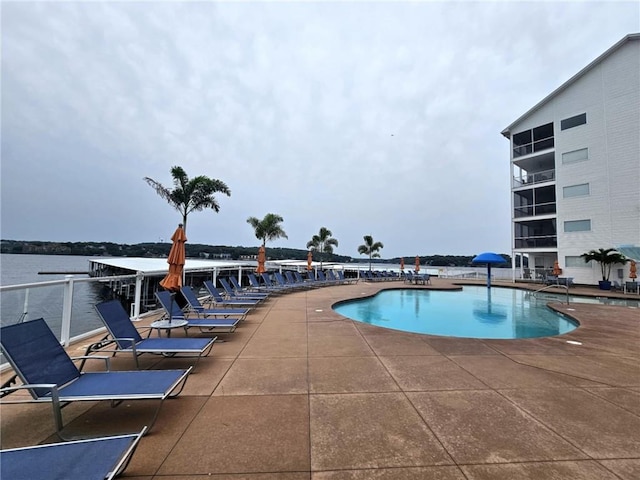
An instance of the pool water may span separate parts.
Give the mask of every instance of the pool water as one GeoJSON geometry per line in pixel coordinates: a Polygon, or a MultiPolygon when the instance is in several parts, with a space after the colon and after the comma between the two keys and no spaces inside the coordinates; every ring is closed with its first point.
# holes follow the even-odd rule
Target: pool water
{"type": "Polygon", "coordinates": [[[443,336],[490,339],[509,339],[542,337],[560,335],[574,330],[579,325],[562,315],[553,311],[546,306],[550,298],[538,298],[523,290],[506,288],[464,287],[462,291],[440,291],[416,289],[402,289],[382,291],[372,297],[342,302],[333,306],[337,313],[354,320],[386,328],[410,332],[443,336]]]}

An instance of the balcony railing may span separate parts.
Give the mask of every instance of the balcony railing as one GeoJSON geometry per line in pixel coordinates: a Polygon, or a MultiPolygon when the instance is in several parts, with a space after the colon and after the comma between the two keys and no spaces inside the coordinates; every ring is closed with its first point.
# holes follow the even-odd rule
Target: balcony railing
{"type": "Polygon", "coordinates": [[[547,182],[555,180],[555,169],[552,169],[528,174],[521,175],[523,176],[513,178],[513,188],[514,188],[547,182]]]}
{"type": "Polygon", "coordinates": [[[543,215],[556,214],[556,202],[548,202],[544,203],[519,207],[514,207],[514,217],[516,218],[536,216],[543,215]]]}
{"type": "Polygon", "coordinates": [[[516,249],[527,248],[553,248],[557,247],[557,235],[545,235],[541,236],[515,237],[514,246],[516,249]]]}
{"type": "Polygon", "coordinates": [[[549,149],[554,148],[554,137],[550,137],[538,140],[531,143],[515,146],[513,149],[513,158],[515,158],[549,149]]]}

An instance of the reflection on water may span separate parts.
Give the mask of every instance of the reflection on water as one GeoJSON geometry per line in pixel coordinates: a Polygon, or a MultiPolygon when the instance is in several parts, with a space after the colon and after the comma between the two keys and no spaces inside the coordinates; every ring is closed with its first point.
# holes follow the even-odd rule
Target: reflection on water
{"type": "Polygon", "coordinates": [[[477,317],[479,321],[489,323],[500,323],[506,321],[508,317],[504,306],[492,301],[491,295],[492,289],[487,288],[486,300],[478,300],[474,302],[473,314],[477,317]]]}

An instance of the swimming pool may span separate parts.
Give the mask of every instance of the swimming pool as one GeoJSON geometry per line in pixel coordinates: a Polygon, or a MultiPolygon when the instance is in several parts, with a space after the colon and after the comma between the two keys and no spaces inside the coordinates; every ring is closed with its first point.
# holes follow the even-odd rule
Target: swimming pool
{"type": "Polygon", "coordinates": [[[532,296],[530,292],[518,289],[466,286],[460,291],[442,291],[419,289],[404,289],[384,290],[371,297],[338,303],[333,308],[337,313],[354,320],[386,328],[416,333],[467,338],[500,339],[533,338],[560,335],[576,329],[578,324],[545,306],[549,301],[549,297],[541,298],[532,296]]]}

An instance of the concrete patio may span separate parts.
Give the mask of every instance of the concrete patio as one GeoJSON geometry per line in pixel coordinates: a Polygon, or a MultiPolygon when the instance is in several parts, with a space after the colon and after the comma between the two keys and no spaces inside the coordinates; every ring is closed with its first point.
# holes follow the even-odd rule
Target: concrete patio
{"type": "MultiPolygon", "coordinates": [[[[159,479],[194,480],[203,478],[264,480],[419,479],[458,480],[535,479],[628,480],[640,478],[640,309],[582,304],[553,304],[557,309],[581,322],[581,327],[569,334],[557,337],[522,340],[476,340],[402,333],[348,320],[331,311],[331,305],[340,300],[373,294],[382,288],[403,286],[399,282],[361,283],[354,285],[335,286],[281,295],[250,314],[234,334],[221,334],[210,356],[200,361],[179,398],[165,401],[154,429],[144,437],[123,477],[140,480],[159,479]]],[[[143,401],[126,403],[113,409],[107,404],[74,404],[63,410],[68,431],[75,434],[104,435],[142,429],[156,404],[143,401]]],[[[56,440],[50,408],[46,405],[3,405],[1,409],[1,442],[3,449],[56,440]]],[[[140,357],[144,368],[181,368],[193,363],[186,359],[146,356],[140,357]]],[[[134,369],[133,359],[121,354],[112,361],[114,369],[134,369]]],[[[432,286],[412,288],[452,288],[452,282],[434,278],[432,286]]],[[[82,355],[89,339],[71,348],[70,355],[82,355]]],[[[141,330],[152,318],[139,323],[141,330]]],[[[591,288],[582,293],[597,294],[591,288]]]]}

